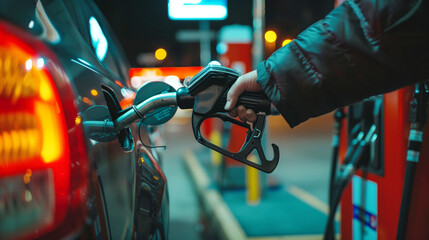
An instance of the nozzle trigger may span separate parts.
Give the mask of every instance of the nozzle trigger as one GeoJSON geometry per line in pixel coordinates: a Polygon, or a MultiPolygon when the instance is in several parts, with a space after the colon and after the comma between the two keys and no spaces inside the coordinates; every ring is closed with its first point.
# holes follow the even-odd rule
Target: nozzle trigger
{"type": "Polygon", "coordinates": [[[249,124],[237,120],[224,114],[213,114],[209,116],[206,116],[194,113],[192,117],[192,124],[195,137],[201,144],[226,156],[245,164],[267,173],[272,172],[277,166],[279,159],[279,149],[277,145],[273,144],[272,145],[274,156],[272,160],[267,159],[263,150],[261,142],[261,138],[264,130],[266,115],[258,115],[257,120],[254,124],[253,131],[249,124]],[[238,125],[247,129],[247,134],[245,142],[239,152],[235,153],[231,152],[212,143],[203,138],[200,132],[200,128],[203,121],[209,118],[218,118],[226,122],[238,125]],[[247,159],[248,155],[250,155],[254,149],[256,149],[260,160],[260,164],[254,162],[247,159]]]}
{"type": "Polygon", "coordinates": [[[279,147],[275,144],[271,144],[273,150],[274,156],[272,160],[268,160],[266,157],[262,147],[261,140],[265,125],[265,121],[266,115],[257,115],[257,121],[254,123],[253,130],[249,129],[247,134],[246,141],[239,153],[237,153],[238,161],[239,161],[256,168],[267,173],[272,172],[276,167],[278,163],[279,159],[279,147]],[[258,164],[248,160],[247,157],[255,148],[258,153],[259,158],[262,163],[258,164]]]}

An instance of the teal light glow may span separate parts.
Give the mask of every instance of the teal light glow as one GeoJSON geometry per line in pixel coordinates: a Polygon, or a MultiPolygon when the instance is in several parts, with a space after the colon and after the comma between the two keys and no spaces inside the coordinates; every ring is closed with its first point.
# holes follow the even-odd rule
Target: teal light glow
{"type": "Polygon", "coordinates": [[[168,7],[168,14],[170,19],[175,20],[223,20],[227,18],[228,12],[227,7],[226,0],[169,0],[168,7]]]}
{"type": "Polygon", "coordinates": [[[228,47],[225,43],[221,42],[217,44],[216,49],[217,53],[221,55],[226,53],[228,49],[228,47]]]}
{"type": "Polygon", "coordinates": [[[106,38],[98,22],[94,17],[90,17],[89,22],[91,41],[96,53],[97,58],[101,61],[103,61],[106,55],[108,47],[108,43],[106,38]]]}

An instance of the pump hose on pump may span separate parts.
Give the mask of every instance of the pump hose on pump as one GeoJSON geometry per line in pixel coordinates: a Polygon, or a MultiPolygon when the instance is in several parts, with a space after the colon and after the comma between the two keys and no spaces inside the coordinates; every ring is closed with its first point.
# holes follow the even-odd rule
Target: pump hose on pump
{"type": "MultiPolygon", "coordinates": [[[[366,159],[365,155],[369,150],[369,145],[376,131],[376,127],[374,124],[365,132],[361,131],[357,133],[355,138],[350,145],[348,149],[345,157],[343,162],[340,167],[337,171],[332,170],[333,174],[335,174],[334,180],[331,184],[330,195],[330,209],[326,226],[324,236],[325,240],[333,240],[335,235],[334,230],[334,222],[335,214],[343,193],[353,176],[360,167],[365,164],[366,159]]],[[[356,128],[360,130],[360,123],[356,128]]]]}
{"type": "Polygon", "coordinates": [[[418,161],[423,138],[423,129],[428,117],[428,112],[427,108],[428,106],[429,92],[427,82],[420,82],[416,84],[413,99],[410,104],[410,114],[409,119],[411,124],[408,143],[407,162],[403,188],[400,212],[397,231],[397,239],[401,240],[406,238],[407,228],[408,226],[409,212],[414,181],[414,177],[418,161]]]}

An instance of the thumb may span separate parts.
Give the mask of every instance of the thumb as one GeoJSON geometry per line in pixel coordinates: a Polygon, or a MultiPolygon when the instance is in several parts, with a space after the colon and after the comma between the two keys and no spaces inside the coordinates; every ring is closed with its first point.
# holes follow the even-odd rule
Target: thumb
{"type": "Polygon", "coordinates": [[[261,90],[261,88],[257,82],[256,80],[257,78],[257,72],[258,71],[254,70],[250,72],[243,75],[239,77],[229,90],[227,96],[227,101],[225,105],[225,110],[230,111],[234,108],[237,103],[238,98],[244,91],[256,92],[261,90]]]}
{"type": "Polygon", "coordinates": [[[242,80],[242,76],[241,75],[233,85],[232,85],[227,94],[227,101],[224,108],[228,111],[232,110],[235,106],[237,102],[238,98],[246,89],[246,84],[243,84],[242,80]]]}

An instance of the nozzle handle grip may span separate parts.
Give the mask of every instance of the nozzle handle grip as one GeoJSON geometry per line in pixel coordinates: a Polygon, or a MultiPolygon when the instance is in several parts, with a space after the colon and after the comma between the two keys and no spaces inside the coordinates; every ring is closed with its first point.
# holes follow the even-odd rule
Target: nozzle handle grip
{"type": "MultiPolygon", "coordinates": [[[[267,116],[271,114],[271,101],[267,98],[265,94],[261,92],[245,92],[239,96],[236,106],[238,106],[242,105],[248,109],[253,109],[256,113],[260,112],[264,112],[267,116]]],[[[225,108],[224,107],[226,103],[226,97],[227,93],[226,93],[222,96],[221,96],[216,104],[214,111],[217,112],[226,112],[225,108]]]]}
{"type": "Polygon", "coordinates": [[[244,107],[252,109],[256,112],[263,112],[267,115],[271,115],[271,101],[267,98],[265,94],[261,92],[257,93],[245,92],[238,99],[237,106],[243,105],[244,107]]]}

